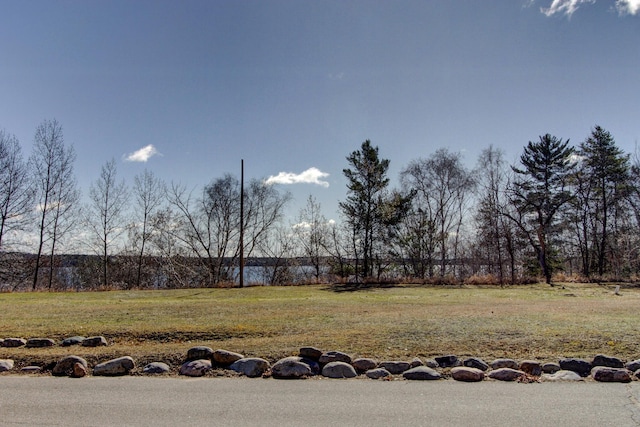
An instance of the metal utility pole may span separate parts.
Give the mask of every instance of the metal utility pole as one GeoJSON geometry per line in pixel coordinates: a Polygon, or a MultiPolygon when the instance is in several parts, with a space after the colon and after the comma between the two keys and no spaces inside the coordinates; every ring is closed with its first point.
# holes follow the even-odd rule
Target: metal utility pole
{"type": "Polygon", "coordinates": [[[244,287],[244,161],[242,158],[241,161],[240,200],[240,240],[239,244],[240,248],[239,264],[239,287],[244,287]]]}

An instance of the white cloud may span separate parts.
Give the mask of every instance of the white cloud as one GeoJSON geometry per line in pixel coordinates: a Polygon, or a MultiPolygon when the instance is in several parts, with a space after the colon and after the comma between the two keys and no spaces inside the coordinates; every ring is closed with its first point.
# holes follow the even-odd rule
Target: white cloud
{"type": "Polygon", "coordinates": [[[269,185],[272,184],[291,184],[306,183],[319,185],[325,187],[329,187],[329,183],[321,179],[328,177],[330,174],[320,171],[318,168],[312,167],[298,174],[290,172],[280,172],[278,175],[272,176],[266,179],[265,183],[269,185]]]}
{"type": "Polygon", "coordinates": [[[136,151],[125,156],[124,159],[125,161],[138,162],[147,162],[149,158],[160,153],[156,149],[152,144],[150,144],[136,151]]]}
{"type": "MultiPolygon", "coordinates": [[[[596,2],[596,0],[553,0],[548,8],[541,7],[541,12],[547,16],[551,16],[557,14],[563,14],[569,17],[583,4],[592,4],[596,2]]],[[[640,14],[640,0],[615,0],[615,7],[620,14],[623,15],[627,14],[634,15],[640,14]]],[[[530,2],[526,5],[529,5],[533,2],[530,2]]]]}
{"type": "Polygon", "coordinates": [[[548,8],[541,8],[542,13],[543,13],[547,16],[551,16],[559,13],[563,13],[569,17],[578,9],[581,4],[586,3],[595,3],[595,0],[553,0],[551,4],[548,8]]]}
{"type": "Polygon", "coordinates": [[[637,15],[640,11],[640,0],[616,0],[616,7],[620,14],[626,14],[637,15]]]}

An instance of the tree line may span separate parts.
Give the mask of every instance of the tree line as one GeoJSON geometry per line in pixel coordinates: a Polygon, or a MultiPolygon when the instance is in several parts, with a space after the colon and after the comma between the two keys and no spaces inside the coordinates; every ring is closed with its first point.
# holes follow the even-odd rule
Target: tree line
{"type": "Polygon", "coordinates": [[[640,161],[618,148],[611,133],[597,125],[577,147],[548,133],[525,145],[517,165],[508,165],[501,150],[491,146],[481,152],[475,168],[466,168],[461,155],[442,148],[424,158],[415,159],[401,170],[398,188],[392,188],[388,172],[390,163],[368,139],[346,157],[347,197],[339,203],[340,221],[328,221],[315,197],[310,196],[291,224],[285,216],[292,195],[255,178],[244,187],[244,210],[241,216],[241,182],[233,174],[226,174],[193,191],[178,183],[166,184],[147,169],[135,177],[131,186],[118,177],[115,159],[106,162],[89,188],[88,198],[83,202],[73,168],[76,157],[73,146],[65,144],[62,127],[56,120],[45,120],[36,129],[32,154],[24,160],[18,138],[0,130],[0,289],[4,290],[211,287],[237,285],[241,251],[250,262],[251,283],[275,285],[328,282],[375,283],[399,281],[426,283],[476,283],[513,284],[541,280],[634,280],[640,268],[640,161]],[[244,232],[243,247],[239,246],[241,227],[244,232]]]}

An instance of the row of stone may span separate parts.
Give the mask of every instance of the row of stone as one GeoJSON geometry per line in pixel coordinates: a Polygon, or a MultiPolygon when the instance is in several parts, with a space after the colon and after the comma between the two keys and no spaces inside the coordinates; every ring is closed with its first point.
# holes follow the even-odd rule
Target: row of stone
{"type": "MultiPolygon", "coordinates": [[[[394,375],[401,375],[407,380],[435,380],[443,377],[437,368],[450,368],[449,373],[454,380],[470,382],[481,381],[487,378],[504,381],[532,382],[539,378],[550,381],[567,380],[578,381],[590,375],[595,381],[610,382],[630,382],[634,371],[636,378],[640,377],[640,359],[625,364],[621,359],[598,354],[592,361],[573,358],[562,359],[557,363],[543,363],[532,360],[526,360],[519,363],[512,359],[497,359],[489,364],[479,358],[468,358],[461,361],[454,355],[441,356],[424,362],[417,357],[411,361],[385,361],[379,362],[369,358],[352,359],[348,354],[337,351],[324,352],[313,347],[302,347],[298,355],[281,359],[272,365],[266,359],[245,357],[241,354],[225,350],[215,350],[205,346],[189,348],[185,361],[178,370],[180,375],[195,377],[203,376],[215,367],[221,367],[249,377],[270,376],[274,378],[291,379],[306,378],[317,375],[332,378],[351,378],[361,375],[374,379],[390,378],[394,375]]],[[[92,374],[96,376],[126,375],[135,369],[135,362],[131,357],[125,356],[98,364],[93,369],[92,374]]],[[[82,357],[68,356],[59,361],[52,370],[52,375],[61,376],[82,377],[89,373],[88,363],[82,357]]],[[[162,362],[155,362],[146,365],[141,371],[146,374],[170,373],[170,367],[162,362]]],[[[0,372],[14,369],[12,360],[0,360],[0,372]]],[[[39,372],[41,367],[32,366],[23,368],[22,372],[39,372]]]]}
{"type": "MultiPolygon", "coordinates": [[[[58,343],[54,340],[50,338],[32,338],[28,339],[20,338],[5,338],[0,340],[0,347],[16,348],[20,347],[33,348],[39,348],[52,347],[58,345],[58,343]]],[[[75,336],[64,339],[60,342],[59,345],[65,347],[76,345],[80,345],[86,347],[94,347],[105,346],[108,344],[106,339],[102,336],[85,337],[79,336],[75,336]]]]}

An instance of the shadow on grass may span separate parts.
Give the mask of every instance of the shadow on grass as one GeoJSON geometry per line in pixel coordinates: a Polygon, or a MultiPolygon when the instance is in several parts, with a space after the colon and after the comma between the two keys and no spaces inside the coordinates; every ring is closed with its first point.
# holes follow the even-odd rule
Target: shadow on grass
{"type": "Polygon", "coordinates": [[[376,289],[388,289],[392,288],[401,287],[401,285],[394,283],[336,283],[328,286],[324,289],[334,292],[338,293],[347,292],[354,292],[371,290],[376,289]]]}

